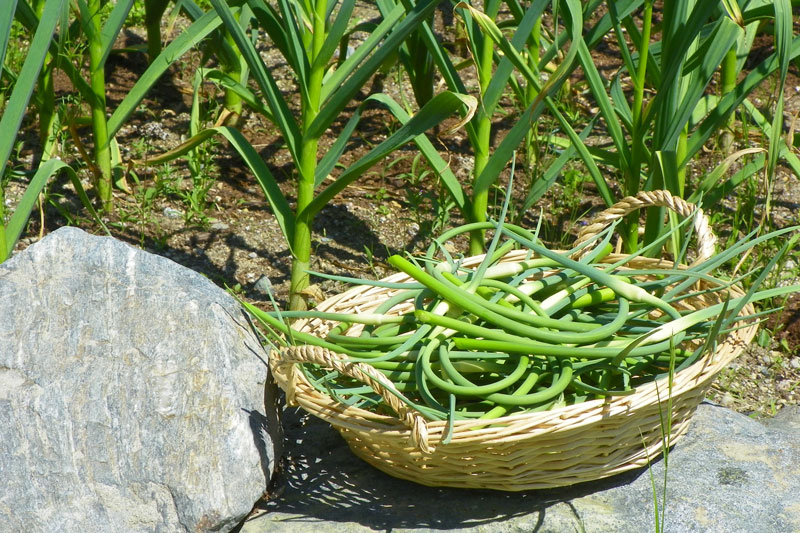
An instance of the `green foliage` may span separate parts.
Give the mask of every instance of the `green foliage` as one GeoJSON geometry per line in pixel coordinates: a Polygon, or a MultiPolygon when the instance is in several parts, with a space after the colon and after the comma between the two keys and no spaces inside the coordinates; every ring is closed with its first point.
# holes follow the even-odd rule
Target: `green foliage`
{"type": "Polygon", "coordinates": [[[379,94],[368,97],[356,108],[329,150],[320,155],[319,140],[341,116],[358,92],[393,52],[421,23],[429,18],[436,4],[433,0],[422,3],[408,13],[399,5],[372,30],[369,37],[348,56],[337,61],[334,57],[345,35],[355,3],[351,0],[340,2],[318,0],[314,2],[281,1],[274,6],[261,0],[248,0],[239,8],[233,8],[221,0],[210,0],[251,72],[260,92],[259,96],[230,76],[219,75],[225,86],[242,96],[245,102],[275,124],[295,165],[296,197],[294,209],[283,194],[268,167],[241,133],[225,126],[201,130],[184,146],[159,160],[166,160],[183,155],[213,135],[223,135],[240,154],[253,172],[269,202],[293,255],[291,297],[291,308],[304,308],[301,292],[308,284],[308,268],[311,251],[311,228],[315,215],[338,193],[376,163],[407,142],[414,141],[423,148],[430,145],[423,133],[472,103],[469,98],[448,92],[436,95],[415,116],[409,116],[387,96],[379,94]],[[359,122],[365,106],[377,102],[388,107],[402,124],[400,128],[333,179],[328,180],[359,122]],[[276,51],[292,72],[299,97],[299,113],[295,112],[279,89],[272,69],[258,52],[247,30],[252,26],[265,32],[276,51]]]}
{"type": "MultiPolygon", "coordinates": [[[[793,35],[790,1],[700,2],[685,0],[654,6],[652,0],[601,1],[503,0],[452,3],[456,26],[444,32],[463,36],[464,53],[460,54],[433,29],[437,1],[378,0],[379,19],[354,21],[355,0],[257,0],[196,2],[183,0],[171,12],[187,14],[192,24],[160,52],[161,36],[154,37],[169,3],[165,0],[104,2],[100,0],[17,0],[2,22],[4,125],[17,132],[31,102],[39,113],[42,148],[29,175],[56,153],[59,123],[92,123],[94,153],[87,162],[104,208],[111,209],[111,181],[122,175],[115,135],[166,71],[188,51],[202,45],[205,60],[214,55],[218,68],[198,67],[189,142],[153,161],[158,163],[186,155],[192,183],[173,188],[185,204],[187,217],[205,222],[212,153],[203,142],[219,135],[228,140],[255,174],[293,254],[292,306],[302,306],[298,295],[307,283],[311,226],[316,214],[339,192],[403,144],[414,141],[418,149],[408,180],[407,201],[413,208],[432,210],[435,215],[424,230],[445,226],[454,207],[468,223],[486,220],[491,192],[520,145],[531,183],[515,210],[524,214],[559,180],[572,217],[582,184],[590,180],[605,203],[640,190],[663,188],[708,208],[735,192],[749,199],[756,177],[766,176],[767,214],[771,200],[769,184],[781,159],[800,174],[800,161],[782,135],[783,91],[790,62],[800,56],[800,40],[793,35]],[[197,88],[210,79],[225,90],[225,105],[238,119],[243,105],[274,123],[294,164],[295,191],[286,197],[266,164],[244,136],[222,120],[210,128],[196,116],[206,97],[197,88]],[[150,66],[110,117],[105,100],[104,68],[122,27],[136,21],[151,28],[150,66]],[[470,118],[463,128],[475,163],[468,183],[461,183],[425,132],[459,112],[470,118]],[[709,141],[734,128],[736,111],[765,140],[764,146],[727,152],[694,180],[686,174],[709,141]],[[369,106],[380,106],[393,116],[399,126],[349,167],[340,164],[369,106]],[[368,82],[394,64],[400,64],[407,74],[416,104],[380,93],[358,96],[368,82]],[[52,90],[52,72],[60,68],[75,86],[75,109],[90,110],[90,118],[59,113],[52,90]],[[596,46],[611,39],[623,63],[610,79],[595,65],[596,46]],[[744,74],[743,69],[757,32],[770,31],[775,51],[744,74]],[[24,31],[34,37],[23,67],[8,43],[14,34],[24,31]],[[775,108],[758,108],[750,99],[754,90],[773,83],[775,108]],[[577,90],[583,90],[598,111],[592,118],[572,101],[577,90]],[[288,91],[275,72],[280,62],[295,85],[288,91]],[[324,151],[319,148],[323,135],[333,142],[324,151]],[[418,188],[423,179],[436,181],[432,187],[418,188]],[[263,41],[270,47],[268,59],[261,53],[263,41]],[[75,50],[88,52],[88,64],[75,50]],[[439,80],[448,90],[437,93],[439,80]]],[[[663,212],[654,209],[648,216],[643,242],[650,243],[663,231],[663,212]]],[[[630,250],[640,247],[637,221],[630,219],[622,233],[630,250]]],[[[18,141],[6,135],[1,143],[4,168],[18,141]]],[[[483,249],[482,229],[471,234],[471,252],[483,249]]],[[[748,226],[767,220],[733,221],[748,226]]]]}
{"type": "MultiPolygon", "coordinates": [[[[409,170],[397,176],[405,180],[405,199],[411,208],[413,219],[419,228],[418,235],[429,235],[443,231],[450,220],[450,211],[455,207],[455,203],[447,192],[442,182],[424,158],[421,152],[413,156],[409,170]]],[[[398,158],[387,166],[401,162],[402,158],[398,158]]]]}
{"type": "MultiPolygon", "coordinates": [[[[470,66],[476,74],[481,105],[465,129],[475,160],[471,186],[446,182],[467,221],[485,220],[488,193],[514,152],[524,142],[528,166],[537,169],[523,210],[532,205],[555,181],[569,159],[580,158],[606,205],[640,190],[668,189],[674,194],[710,207],[759,168],[773,177],[778,159],[783,157],[797,173],[800,163],[782,140],[783,90],[789,62],[800,54],[800,42],[793,35],[789,0],[714,3],[683,0],[659,6],[659,20],[655,27],[652,0],[572,2],[534,1],[525,6],[515,1],[485,0],[480,11],[476,3],[457,2],[454,12],[462,19],[470,66]],[[768,145],[747,174],[726,175],[727,169],[747,152],[708,170],[696,183],[687,179],[687,170],[709,140],[730,126],[735,112],[743,106],[760,126],[768,145]],[[776,51],[751,70],[737,84],[755,36],[765,21],[770,23],[776,51]],[[771,119],[759,118],[746,98],[770,79],[776,79],[776,107],[771,119]],[[620,51],[621,66],[610,80],[598,70],[593,49],[610,37],[620,51]],[[569,86],[562,82],[582,68],[581,86],[586,88],[598,110],[595,118],[575,111],[569,86]],[[509,111],[499,103],[510,91],[521,112],[510,131],[494,146],[499,120],[509,111]],[[532,148],[540,138],[563,150],[556,159],[536,160],[532,148]],[[578,134],[573,127],[591,118],[602,119],[603,130],[578,134]],[[538,129],[547,115],[558,129],[542,137],[538,129]],[[710,90],[717,76],[723,77],[719,94],[710,90]],[[610,137],[610,143],[597,143],[596,135],[610,137]],[[552,98],[558,92],[562,102],[552,98]]],[[[428,80],[425,60],[430,57],[450,90],[467,93],[468,70],[435,35],[429,20],[398,51],[416,95],[420,80],[428,80]],[[427,46],[427,55],[419,49],[420,42],[427,46]],[[418,73],[414,58],[422,62],[418,73]]],[[[662,231],[663,210],[654,209],[649,213],[644,242],[652,242],[662,231]]],[[[623,235],[630,251],[638,248],[638,223],[631,218],[623,235]]],[[[480,232],[472,234],[471,253],[483,249],[480,232]]],[[[385,0],[378,4],[384,14],[395,3],[385,0]]]]}
{"type": "MultiPolygon", "coordinates": [[[[532,143],[531,130],[546,107],[554,110],[553,103],[548,97],[557,91],[564,79],[564,67],[552,72],[543,86],[540,80],[544,73],[538,66],[542,14],[551,2],[543,0],[534,1],[525,10],[518,2],[510,1],[506,3],[513,14],[512,37],[509,41],[495,21],[503,3],[499,0],[485,0],[482,11],[463,2],[456,4],[455,9],[462,21],[472,67],[478,79],[478,98],[481,103],[472,120],[464,126],[474,159],[470,189],[445,175],[443,182],[467,221],[478,222],[486,220],[489,191],[497,181],[521,142],[532,143]],[[496,133],[495,123],[503,113],[499,103],[510,86],[521,102],[521,111],[515,125],[494,151],[492,138],[496,133]],[[514,74],[514,67],[531,75],[525,77],[527,85],[521,87],[514,74]],[[509,57],[512,53],[520,62],[514,63],[509,57]]],[[[416,72],[415,54],[423,69],[427,68],[427,56],[435,64],[449,89],[461,93],[467,93],[469,73],[454,61],[446,46],[437,39],[429,21],[425,21],[419,30],[401,51],[401,58],[407,67],[416,94],[420,92],[419,82],[428,79],[423,72],[416,72]],[[427,55],[421,52],[421,43],[427,48],[427,55]]],[[[470,253],[480,253],[483,248],[482,231],[474,231],[470,237],[470,253]]],[[[566,52],[560,49],[566,42],[553,43],[554,47],[564,53],[566,66],[575,55],[575,45],[580,37],[578,33],[566,52]]],[[[578,2],[567,2],[573,7],[569,14],[574,16],[573,27],[581,27],[582,14],[578,2]]],[[[378,3],[384,12],[393,4],[390,0],[378,3]]]]}
{"type": "MultiPolygon", "coordinates": [[[[13,212],[7,218],[4,189],[7,164],[15,148],[17,135],[22,124],[22,120],[47,57],[48,51],[60,19],[61,10],[64,0],[47,0],[43,10],[44,15],[35,32],[28,51],[0,119],[0,131],[5,132],[0,138],[0,263],[9,257],[22,233],[38,196],[51,178],[61,172],[66,172],[87,206],[91,207],[83,191],[79,179],[71,167],[57,159],[51,159],[41,163],[34,170],[33,175],[13,212]]],[[[4,65],[13,19],[16,12],[12,3],[11,9],[0,15],[0,64],[4,65]]]]}
{"type": "MultiPolygon", "coordinates": [[[[608,2],[608,12],[587,35],[578,55],[578,60],[612,141],[612,147],[589,150],[593,162],[581,155],[588,166],[600,161],[614,171],[604,176],[595,177],[598,187],[610,189],[614,182],[619,183],[623,194],[630,195],[642,190],[666,189],[677,195],[699,201],[705,208],[720,197],[712,191],[734,185],[726,180],[722,171],[711,170],[692,190],[686,176],[687,165],[696,158],[707,141],[729,123],[729,118],[754,90],[765,83],[773,73],[778,72],[779,93],[766,162],[767,173],[772,176],[780,149],[779,133],[782,118],[783,86],[789,61],[800,54],[800,41],[791,35],[791,10],[787,0],[757,6],[755,1],[739,15],[728,2],[728,12],[713,2],[671,2],[664,5],[658,34],[651,31],[653,3],[648,1],[608,2]],[[775,52],[750,71],[739,84],[718,98],[709,98],[709,85],[723,66],[739,72],[748,54],[755,26],[764,18],[775,22],[775,52]],[[599,42],[598,34],[613,32],[625,65],[609,82],[599,74],[588,45],[599,42]],[[736,49],[737,64],[725,63],[731,49],[736,49]],[[630,77],[632,87],[624,82],[625,77],[630,77]]],[[[644,240],[651,243],[662,230],[663,210],[653,210],[648,217],[644,240]]],[[[628,249],[637,249],[637,223],[631,219],[626,235],[628,249]]]]}

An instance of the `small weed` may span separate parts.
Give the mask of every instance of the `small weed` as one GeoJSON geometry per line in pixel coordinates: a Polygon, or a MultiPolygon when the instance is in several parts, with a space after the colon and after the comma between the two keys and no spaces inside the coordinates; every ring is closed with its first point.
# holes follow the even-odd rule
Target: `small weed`
{"type": "Polygon", "coordinates": [[[388,192],[385,187],[381,186],[376,192],[372,193],[366,195],[366,197],[375,201],[375,208],[377,213],[384,216],[389,214],[390,210],[385,201],[388,196],[388,192]]]}
{"type": "Polygon", "coordinates": [[[365,258],[367,262],[368,267],[372,273],[375,278],[380,277],[375,267],[374,254],[372,249],[369,245],[364,245],[365,258]]]}
{"type": "MultiPolygon", "coordinates": [[[[455,207],[455,203],[444,189],[438,178],[428,166],[427,162],[420,154],[416,154],[412,160],[410,170],[402,173],[397,176],[406,181],[405,193],[406,199],[414,215],[414,221],[421,230],[422,234],[428,234],[437,233],[450,222],[450,211],[455,207]],[[436,179],[433,188],[425,182],[430,179],[436,179]]],[[[398,163],[402,158],[397,158],[391,165],[398,163]]]]}
{"type": "Polygon", "coordinates": [[[573,168],[564,172],[562,194],[560,205],[571,214],[574,214],[583,199],[583,187],[591,179],[578,170],[573,168]]]}
{"type": "Polygon", "coordinates": [[[245,292],[244,289],[240,283],[237,283],[232,286],[228,287],[228,289],[233,295],[238,296],[244,296],[245,292]]]}
{"type": "Polygon", "coordinates": [[[156,237],[157,246],[166,246],[166,239],[162,235],[157,218],[154,214],[156,210],[157,199],[166,197],[172,186],[171,181],[173,170],[170,165],[164,164],[156,173],[150,185],[144,184],[134,172],[129,175],[134,183],[132,201],[123,206],[118,210],[120,221],[112,226],[125,228],[130,225],[136,228],[140,237],[140,244],[144,245],[146,236],[149,229],[154,228],[156,237]]]}

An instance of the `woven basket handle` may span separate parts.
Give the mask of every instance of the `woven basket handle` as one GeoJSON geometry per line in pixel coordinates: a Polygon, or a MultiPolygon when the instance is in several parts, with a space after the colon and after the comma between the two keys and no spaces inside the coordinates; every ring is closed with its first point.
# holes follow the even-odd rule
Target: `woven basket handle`
{"type": "Polygon", "coordinates": [[[634,197],[630,196],[626,197],[595,216],[590,223],[580,231],[575,246],[579,245],[593,238],[603,230],[612,222],[625,216],[638,209],[657,206],[667,207],[673,211],[685,217],[694,216],[693,226],[697,237],[697,257],[693,264],[699,263],[708,259],[714,255],[717,238],[711,229],[708,218],[700,208],[667,191],[661,190],[654,191],[642,191],[634,197]]]}
{"type": "Polygon", "coordinates": [[[431,453],[434,449],[428,442],[428,432],[427,423],[420,413],[410,408],[399,398],[403,396],[386,377],[369,365],[361,363],[347,362],[334,352],[322,347],[306,345],[284,347],[279,353],[278,361],[274,361],[277,367],[292,366],[297,363],[309,363],[319,365],[355,379],[373,389],[395,412],[402,423],[411,430],[411,443],[425,453],[431,453]]]}

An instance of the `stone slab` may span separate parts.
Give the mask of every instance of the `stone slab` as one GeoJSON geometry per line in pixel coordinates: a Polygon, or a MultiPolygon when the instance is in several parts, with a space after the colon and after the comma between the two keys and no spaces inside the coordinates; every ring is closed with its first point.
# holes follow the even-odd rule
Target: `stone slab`
{"type": "Polygon", "coordinates": [[[289,460],[282,496],[260,506],[262,513],[243,524],[242,533],[333,533],[382,531],[411,532],[442,530],[463,532],[616,533],[638,533],[655,530],[653,480],[657,486],[658,502],[665,511],[663,531],[677,533],[786,533],[800,530],[800,408],[791,406],[765,424],[716,405],[701,403],[687,434],[675,445],[669,455],[666,497],[662,491],[666,461],[659,459],[648,469],[641,469],[604,480],[559,489],[511,493],[492,491],[431,488],[392,478],[356,458],[334,430],[319,421],[295,412],[293,419],[287,416],[287,444],[289,460]]]}

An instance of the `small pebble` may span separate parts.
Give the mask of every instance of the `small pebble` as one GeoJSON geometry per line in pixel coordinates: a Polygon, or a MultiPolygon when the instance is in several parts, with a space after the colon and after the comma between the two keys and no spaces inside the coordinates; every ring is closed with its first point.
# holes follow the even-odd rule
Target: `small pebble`
{"type": "Polygon", "coordinates": [[[729,408],[733,406],[734,402],[734,398],[733,397],[730,393],[726,392],[722,397],[720,400],[720,404],[724,407],[725,407],[729,408]]]}
{"type": "Polygon", "coordinates": [[[213,224],[212,224],[210,228],[211,230],[218,231],[224,231],[229,229],[229,225],[222,222],[217,222],[213,224]]]}
{"type": "Polygon", "coordinates": [[[183,212],[177,209],[170,207],[168,207],[163,210],[163,215],[168,218],[173,219],[178,219],[183,217],[183,212]]]}
{"type": "Polygon", "coordinates": [[[255,252],[250,252],[248,255],[249,258],[252,259],[256,259],[258,256],[259,255],[255,252]]]}
{"type": "Polygon", "coordinates": [[[789,365],[793,370],[800,370],[800,358],[796,357],[795,357],[790,360],[789,365]]]}
{"type": "Polygon", "coordinates": [[[266,275],[262,275],[254,284],[253,289],[258,293],[267,296],[272,293],[272,285],[270,280],[266,275]]]}

